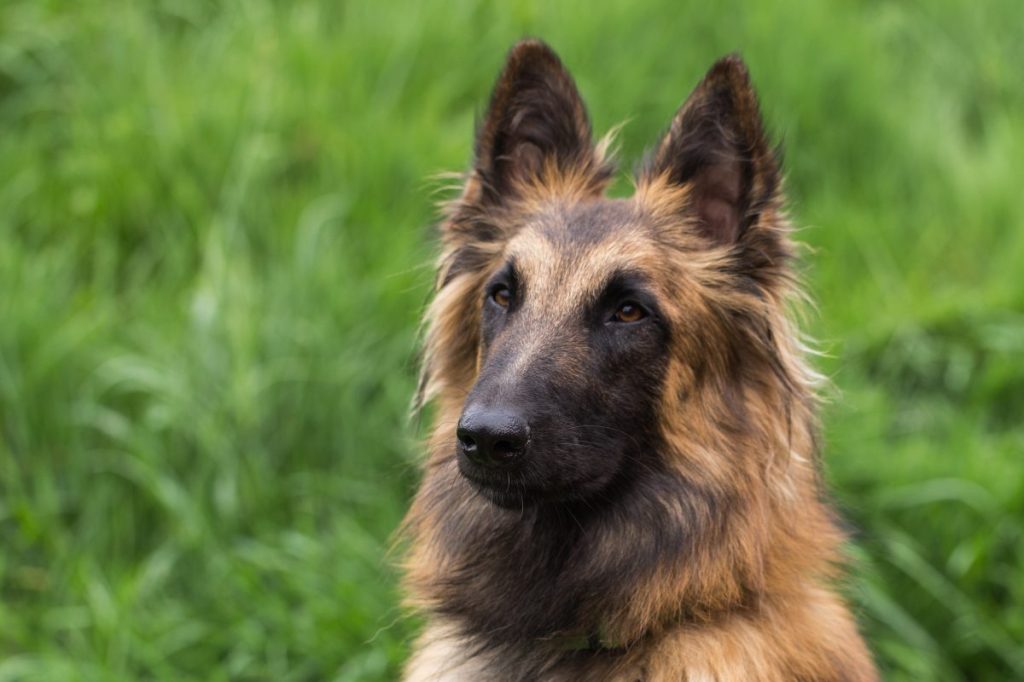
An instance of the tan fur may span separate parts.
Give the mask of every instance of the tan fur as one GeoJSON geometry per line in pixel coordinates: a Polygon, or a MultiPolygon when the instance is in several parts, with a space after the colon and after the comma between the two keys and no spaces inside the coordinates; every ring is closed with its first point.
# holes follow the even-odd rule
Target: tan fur
{"type": "MultiPolygon", "coordinates": [[[[815,443],[818,376],[807,366],[803,344],[790,319],[790,308],[801,295],[787,264],[763,265],[758,293],[729,285],[739,252],[728,245],[711,245],[685,216],[690,187],[673,185],[664,174],[639,178],[633,198],[617,202],[635,221],[584,249],[562,252],[548,236],[574,207],[600,200],[607,178],[594,170],[606,166],[605,143],[586,164],[568,169],[547,163],[539,173],[518,181],[512,199],[500,206],[479,207],[479,187],[472,173],[461,196],[447,209],[438,273],[439,290],[426,316],[424,371],[419,402],[436,404],[435,429],[430,439],[422,489],[405,520],[405,533],[413,540],[405,562],[409,603],[429,615],[437,604],[434,586],[454,560],[445,548],[444,526],[426,491],[461,485],[452,452],[452,431],[480,368],[479,326],[482,285],[512,255],[535,287],[522,316],[536,316],[538,333],[508,372],[513,379],[536,354],[553,345],[580,343],[570,335],[556,335],[557,322],[594,294],[607,273],[624,266],[648,273],[675,329],[659,412],[670,464],[695,485],[727,494],[733,504],[726,519],[712,518],[722,510],[703,509],[710,525],[725,524],[712,545],[697,547],[690,561],[664,567],[630,589],[628,599],[609,603],[598,630],[608,642],[626,646],[623,654],[559,667],[555,647],[548,679],[736,681],[876,680],[877,674],[851,614],[835,590],[844,539],[822,497],[815,443]],[[740,382],[726,382],[731,360],[725,353],[737,333],[733,318],[745,319],[746,347],[758,369],[740,382]],[[449,276],[455,258],[470,243],[484,264],[449,276]],[[482,215],[502,238],[475,244],[471,223],[482,215]]],[[[502,680],[503,663],[493,653],[471,656],[472,641],[452,623],[432,618],[406,669],[406,680],[502,680]]],[[[649,519],[628,519],[592,541],[608,565],[629,560],[620,551],[629,535],[645,533],[649,519]]],[[[772,239],[782,253],[792,253],[790,226],[777,200],[764,207],[753,229],[772,239]]],[[[661,500],[663,518],[683,517],[680,499],[661,500]]],[[[481,505],[478,515],[502,513],[481,505]]]]}

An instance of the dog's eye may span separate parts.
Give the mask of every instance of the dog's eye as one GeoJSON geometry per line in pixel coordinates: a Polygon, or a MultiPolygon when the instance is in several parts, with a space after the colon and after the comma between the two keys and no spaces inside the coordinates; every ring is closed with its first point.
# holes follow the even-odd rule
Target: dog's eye
{"type": "Polygon", "coordinates": [[[506,287],[500,286],[491,293],[491,299],[499,306],[507,309],[511,302],[511,291],[506,287]]]}
{"type": "Polygon", "coordinates": [[[647,317],[647,312],[643,307],[636,303],[631,301],[627,301],[619,306],[612,317],[612,321],[622,323],[628,323],[637,322],[647,317]]]}

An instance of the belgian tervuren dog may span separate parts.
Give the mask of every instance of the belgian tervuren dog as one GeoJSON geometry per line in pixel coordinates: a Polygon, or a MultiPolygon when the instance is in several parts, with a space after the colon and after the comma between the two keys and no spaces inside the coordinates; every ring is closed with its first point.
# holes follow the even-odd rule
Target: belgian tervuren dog
{"type": "Polygon", "coordinates": [[[626,200],[603,196],[613,173],[606,139],[595,144],[583,102],[570,75],[548,45],[528,39],[512,48],[477,134],[472,168],[443,218],[436,295],[427,313],[420,403],[433,405],[434,426],[420,489],[406,519],[406,589],[427,622],[405,671],[407,680],[601,680],[778,681],[875,680],[878,675],[849,610],[834,588],[844,535],[824,496],[817,463],[816,382],[787,309],[798,292],[777,154],[768,141],[746,67],[736,55],[716,62],[680,109],[635,176],[635,193],[626,200]]]}

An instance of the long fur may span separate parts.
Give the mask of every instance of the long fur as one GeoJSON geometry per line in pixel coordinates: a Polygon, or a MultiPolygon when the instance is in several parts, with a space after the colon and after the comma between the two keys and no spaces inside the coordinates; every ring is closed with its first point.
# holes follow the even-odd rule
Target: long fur
{"type": "Polygon", "coordinates": [[[481,369],[481,291],[512,243],[554,248],[531,234],[527,215],[576,216],[601,200],[613,170],[604,145],[591,145],[589,122],[570,78],[548,47],[531,40],[514,47],[478,137],[475,165],[443,217],[436,294],[427,312],[419,403],[436,407],[422,483],[402,528],[410,544],[405,561],[407,602],[428,620],[405,674],[409,680],[872,680],[878,677],[851,615],[835,589],[844,538],[823,490],[818,467],[817,376],[806,362],[806,350],[790,318],[791,304],[801,296],[792,264],[794,254],[775,153],[768,147],[746,70],[735,56],[717,64],[681,111],[640,172],[634,197],[594,215],[623,215],[642,225],[643,240],[627,237],[590,247],[576,274],[581,282],[602,277],[601,263],[625,249],[653,280],[673,327],[663,371],[648,382],[653,414],[641,437],[654,456],[639,463],[631,482],[578,504],[498,509],[463,481],[455,462],[453,429],[481,369]]]}

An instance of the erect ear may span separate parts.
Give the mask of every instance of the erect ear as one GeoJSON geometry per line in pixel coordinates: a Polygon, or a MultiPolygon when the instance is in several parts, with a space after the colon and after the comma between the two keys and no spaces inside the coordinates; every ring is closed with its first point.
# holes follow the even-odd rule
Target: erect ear
{"type": "Polygon", "coordinates": [[[606,169],[592,145],[591,128],[583,102],[571,76],[552,49],[539,40],[523,40],[512,48],[492,93],[487,113],[476,139],[474,169],[479,185],[480,199],[486,202],[498,202],[517,191],[525,182],[553,180],[546,175],[552,173],[596,180],[595,187],[607,180],[611,170],[606,169]]]}
{"type": "Polygon", "coordinates": [[[680,109],[643,170],[641,182],[667,181],[671,185],[689,187],[686,210],[694,217],[701,232],[715,243],[728,244],[736,242],[752,224],[756,223],[764,207],[777,199],[779,180],[779,164],[766,139],[756,95],[751,85],[748,70],[739,56],[730,54],[714,64],[680,109]]]}

